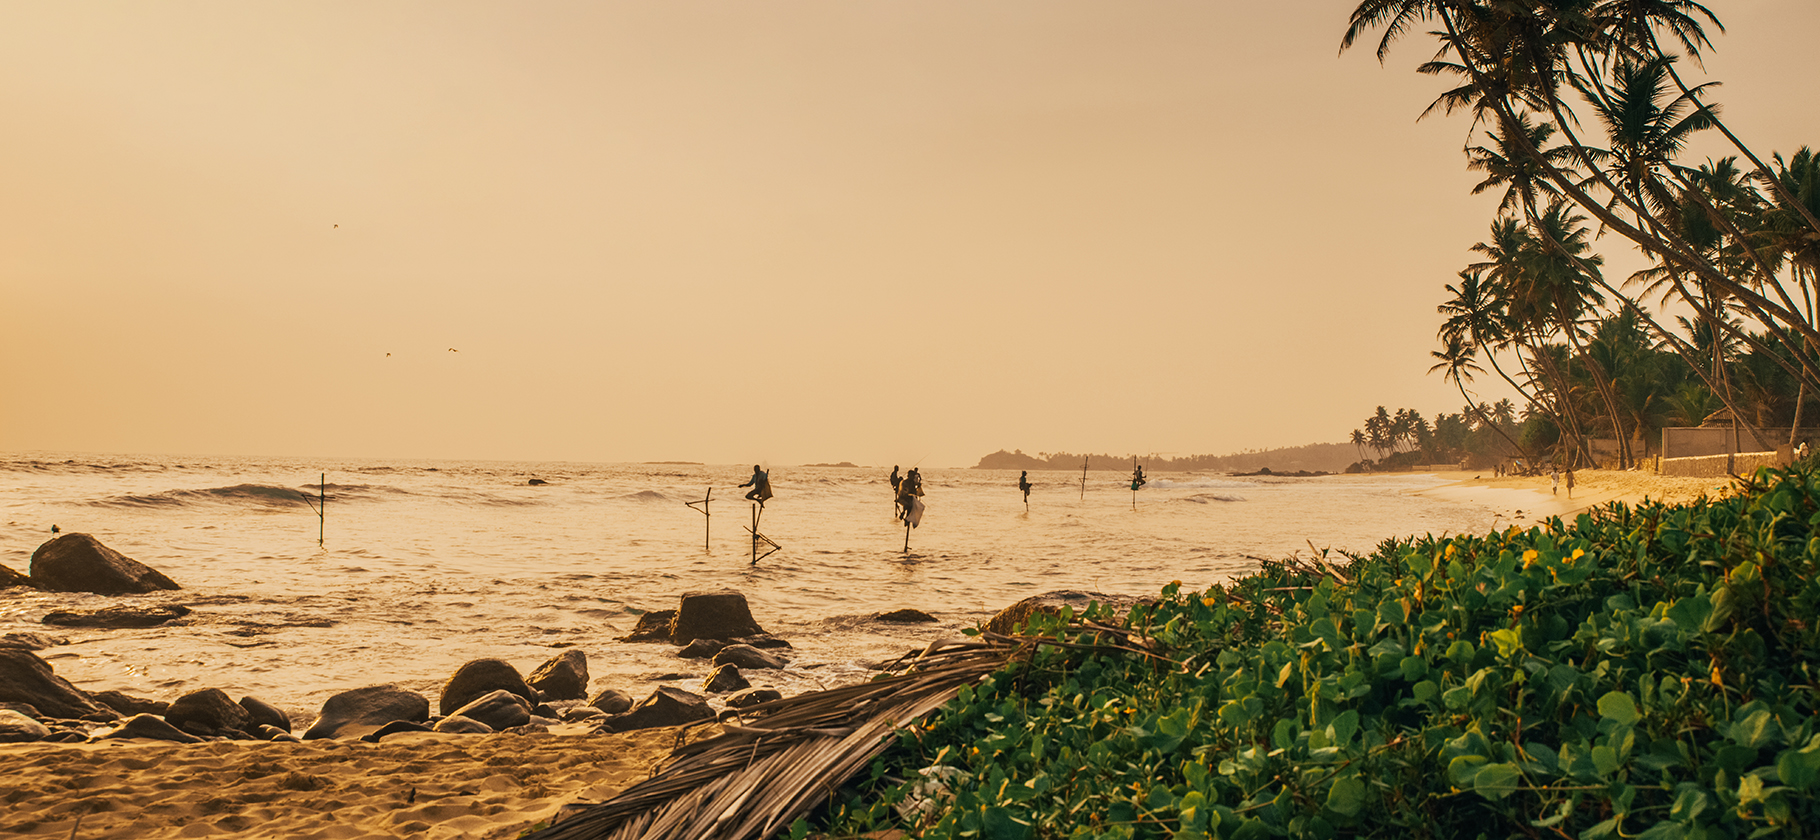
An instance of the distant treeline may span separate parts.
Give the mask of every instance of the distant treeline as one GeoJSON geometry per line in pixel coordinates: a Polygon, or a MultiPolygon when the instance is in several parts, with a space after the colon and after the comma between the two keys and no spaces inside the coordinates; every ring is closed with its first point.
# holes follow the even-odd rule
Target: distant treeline
{"type": "MultiPolygon", "coordinates": [[[[1358,453],[1347,443],[1317,443],[1294,447],[1248,451],[1225,455],[1197,455],[1173,458],[1150,455],[1134,456],[1147,472],[1166,471],[1254,472],[1266,468],[1279,472],[1341,472],[1358,459],[1358,453]]],[[[981,458],[975,469],[1042,470],[1080,470],[1085,459],[1089,468],[1095,470],[1130,471],[1134,455],[1087,454],[1062,452],[1028,455],[1019,450],[1009,452],[1001,450],[981,458]]]]}

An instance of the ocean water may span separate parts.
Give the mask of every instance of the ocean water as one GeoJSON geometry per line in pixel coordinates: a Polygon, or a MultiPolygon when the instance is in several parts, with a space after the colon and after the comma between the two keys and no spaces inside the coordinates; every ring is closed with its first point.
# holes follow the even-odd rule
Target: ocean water
{"type": "Polygon", "coordinates": [[[669,645],[617,643],[643,612],[674,607],[685,591],[730,588],[744,592],[760,625],[794,645],[788,669],[748,674],[754,684],[794,692],[864,680],[870,666],[974,624],[1029,594],[1065,589],[1148,596],[1175,579],[1197,590],[1311,546],[1363,552],[1389,536],[1488,530],[1491,510],[1413,493],[1442,483],[1432,476],[1286,478],[1162,472],[1134,494],[1121,472],[1078,472],[1037,472],[1027,509],[1011,471],[924,469],[926,519],[910,533],[895,519],[887,468],[776,467],[759,530],[782,548],[752,565],[750,506],[735,487],[751,474],[747,465],[446,462],[0,453],[0,562],[23,573],[52,528],[85,533],[176,580],[182,591],[123,597],[0,590],[0,632],[42,632],[68,642],[41,652],[61,676],[90,691],[113,689],[165,701],[204,687],[266,699],[306,723],[334,692],[391,682],[435,697],[447,675],[471,658],[501,657],[527,673],[568,646],[586,652],[594,689],[621,688],[640,698],[660,681],[694,690],[708,669],[704,662],[678,659],[669,645]],[[185,604],[195,612],[175,626],[126,630],[62,629],[39,623],[49,611],[122,605],[185,604]],[[936,625],[883,625],[869,616],[909,606],[937,616],[936,625]],[[327,502],[321,519],[310,502],[325,474],[327,502]],[[707,517],[684,504],[710,495],[707,517]]]}

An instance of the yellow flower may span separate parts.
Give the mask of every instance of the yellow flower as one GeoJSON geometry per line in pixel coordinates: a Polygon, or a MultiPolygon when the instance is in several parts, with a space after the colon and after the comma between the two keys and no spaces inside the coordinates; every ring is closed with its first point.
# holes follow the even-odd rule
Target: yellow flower
{"type": "Polygon", "coordinates": [[[1201,599],[1204,606],[1213,607],[1217,605],[1217,600],[1211,597],[1201,599]]]}
{"type": "Polygon", "coordinates": [[[1449,543],[1446,549],[1445,556],[1450,559],[1457,553],[1457,547],[1455,544],[1449,543]]]}
{"type": "Polygon", "coordinates": [[[1179,588],[1184,583],[1178,579],[1172,581],[1171,585],[1179,588]]]}
{"type": "Polygon", "coordinates": [[[1576,560],[1585,555],[1585,550],[1576,548],[1573,552],[1572,555],[1564,560],[1564,565],[1573,566],[1576,560]]]}
{"type": "Polygon", "coordinates": [[[1533,567],[1538,562],[1539,552],[1533,548],[1525,552],[1523,556],[1523,567],[1526,569],[1533,567]]]}

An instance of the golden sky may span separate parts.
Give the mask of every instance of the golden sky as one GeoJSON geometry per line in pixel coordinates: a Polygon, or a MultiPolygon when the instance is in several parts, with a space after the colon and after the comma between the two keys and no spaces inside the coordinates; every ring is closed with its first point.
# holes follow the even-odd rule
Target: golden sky
{"type": "MultiPolygon", "coordinates": [[[[1344,439],[1377,404],[1456,412],[1459,395],[1428,369],[1442,292],[1484,236],[1496,201],[1468,196],[1464,117],[1415,120],[1442,85],[1410,71],[1434,47],[1413,37],[1381,68],[1368,48],[1337,55],[1349,0],[834,0],[587,2],[0,2],[0,450],[522,459],[968,465],[990,450],[1210,453],[1344,439]]],[[[1820,26],[1815,0],[1713,0],[1728,29],[1707,61],[1728,121],[1763,153],[1820,144],[1808,42],[1820,26]]],[[[1627,248],[1610,237],[1599,248],[1618,266],[1627,248]]]]}

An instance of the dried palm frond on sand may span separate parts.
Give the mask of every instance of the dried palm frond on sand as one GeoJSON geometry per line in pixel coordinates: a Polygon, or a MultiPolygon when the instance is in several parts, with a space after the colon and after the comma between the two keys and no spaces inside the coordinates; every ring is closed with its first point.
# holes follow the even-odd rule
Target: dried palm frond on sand
{"type": "Polygon", "coordinates": [[[619,840],[671,838],[678,840],[760,840],[771,837],[821,801],[890,745],[897,730],[942,707],[964,687],[999,669],[1020,652],[1026,639],[987,633],[978,640],[936,642],[918,656],[909,671],[864,683],[768,702],[742,710],[739,717],[753,716],[752,725],[723,723],[723,734],[680,747],[659,773],[600,804],[586,807],[558,824],[526,836],[526,840],[619,840]]]}

